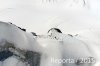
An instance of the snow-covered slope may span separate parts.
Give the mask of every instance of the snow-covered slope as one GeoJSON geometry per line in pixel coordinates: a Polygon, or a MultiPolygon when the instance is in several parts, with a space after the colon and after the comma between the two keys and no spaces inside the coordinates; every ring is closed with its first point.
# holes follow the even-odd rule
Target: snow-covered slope
{"type": "Polygon", "coordinates": [[[99,42],[99,31],[95,30],[96,31],[84,31],[83,33],[79,33],[79,35],[75,36],[73,36],[69,34],[68,35],[61,33],[62,32],[58,29],[53,28],[49,30],[48,34],[46,35],[37,35],[35,38],[33,35],[21,30],[15,25],[8,23],[0,22],[0,53],[1,53],[5,55],[4,56],[7,58],[5,58],[2,60],[3,57],[2,58],[1,54],[0,55],[0,65],[3,66],[29,66],[27,65],[31,66],[35,65],[36,66],[69,66],[89,66],[93,65],[94,66],[98,66],[100,65],[100,61],[99,42]],[[54,60],[58,60],[61,59],[59,60],[67,59],[67,62],[63,62],[65,63],[58,61],[57,62],[54,60]],[[81,60],[79,59],[82,58],[85,60],[82,64],[79,62],[77,62],[81,60]],[[5,54],[7,52],[11,53],[11,55],[7,57],[5,54]],[[75,61],[71,63],[68,59],[72,59],[75,60],[75,61]],[[90,60],[92,61],[90,62],[85,62],[85,61],[90,60]],[[96,62],[96,63],[93,62],[97,61],[96,62]]]}
{"type": "MultiPolygon", "coordinates": [[[[43,50],[43,54],[41,64],[41,66],[48,66],[46,65],[55,66],[99,66],[100,64],[100,56],[99,56],[100,54],[99,49],[100,51],[99,46],[100,46],[99,43],[95,43],[92,39],[91,41],[92,37],[91,37],[90,41],[89,38],[88,36],[90,35],[93,36],[95,36],[95,38],[96,38],[95,34],[89,33],[89,35],[86,37],[85,33],[87,32],[84,32],[82,36],[81,32],[80,34],[76,36],[71,36],[69,33],[68,35],[61,33],[58,32],[54,29],[52,29],[48,32],[50,32],[49,35],[41,35],[37,37],[37,40],[42,47],[44,48],[43,50]],[[73,59],[77,61],[74,62],[73,61],[71,62],[67,60],[69,59],[73,59]],[[81,62],[78,63],[76,62],[79,61],[80,58],[84,60],[81,60],[80,61],[82,61],[82,65],[81,62]],[[65,58],[67,61],[65,62],[60,60],[64,60],[65,58]],[[88,62],[85,61],[89,60],[88,61],[88,62]],[[86,38],[84,38],[85,36],[86,38]]],[[[93,31],[95,32],[97,31],[93,31]]]]}
{"type": "MultiPolygon", "coordinates": [[[[12,42],[10,43],[16,44],[16,47],[19,47],[23,49],[27,49],[30,50],[27,48],[32,48],[30,47],[29,47],[28,43],[29,45],[29,41],[27,41],[27,35],[26,37],[27,33],[26,35],[25,32],[21,30],[17,27],[15,25],[7,24],[9,23],[4,23],[0,22],[0,31],[1,29],[0,34],[0,40],[3,45],[3,42],[7,41],[12,42]],[[24,43],[24,48],[23,46],[24,43]],[[6,41],[4,41],[4,40],[5,40],[6,41]]],[[[33,39],[34,41],[34,38],[33,39]]]]}
{"type": "Polygon", "coordinates": [[[100,64],[100,51],[99,53],[100,49],[100,39],[99,41],[100,35],[100,30],[98,29],[93,29],[89,30],[86,30],[79,32],[77,36],[75,37],[80,40],[81,40],[86,43],[89,47],[92,47],[90,48],[93,55],[96,56],[97,59],[96,62],[95,66],[99,66],[100,64]]]}
{"type": "MultiPolygon", "coordinates": [[[[80,35],[74,38],[67,36],[64,35],[65,38],[63,40],[64,43],[60,42],[53,37],[51,37],[47,35],[43,35],[42,38],[33,39],[35,38],[31,36],[33,35],[26,32],[24,32],[17,27],[13,25],[6,23],[0,23],[0,45],[4,45],[7,42],[13,43],[16,47],[20,49],[20,51],[16,51],[19,53],[21,51],[26,53],[27,52],[24,50],[35,51],[42,53],[43,53],[41,62],[41,66],[49,66],[47,65],[56,66],[62,66],[59,64],[54,64],[50,63],[50,59],[53,55],[56,58],[61,58],[63,54],[62,52],[66,50],[68,53],[69,54],[65,53],[64,54],[70,57],[80,57],[84,56],[80,50],[81,48],[82,50],[88,57],[92,55],[88,51],[86,46],[89,46],[92,52],[93,57],[96,58],[98,63],[94,66],[100,66],[100,59],[99,54],[100,56],[99,49],[99,31],[96,31],[98,30],[92,32],[90,31],[82,31],[86,29],[88,30],[95,29],[99,29],[100,27],[99,19],[95,16],[93,14],[94,11],[97,15],[100,12],[98,12],[96,13],[94,6],[99,6],[100,5],[96,5],[97,4],[97,1],[99,4],[99,0],[59,0],[6,0],[0,0],[0,21],[11,22],[27,29],[27,31],[33,31],[37,33],[38,34],[46,34],[47,30],[54,27],[59,28],[61,29],[63,33],[68,34],[66,33],[71,33],[76,34],[74,33],[83,32],[78,34],[80,35]],[[63,51],[62,50],[62,46],[61,48],[60,44],[64,44],[63,51]],[[74,51],[77,49],[79,51],[74,51]],[[69,48],[74,48],[72,49],[69,48]],[[73,55],[76,54],[75,56],[73,55]],[[95,4],[93,2],[95,2],[95,4]],[[44,38],[45,36],[45,40],[44,38]],[[68,45],[69,44],[71,45],[68,45]],[[73,53],[70,53],[71,52],[73,53]]],[[[15,57],[11,57],[7,59],[3,62],[4,63],[0,62],[1,66],[8,66],[6,65],[12,66],[16,66],[17,60],[18,61],[20,60],[15,57]],[[10,65],[9,63],[10,61],[10,65]]],[[[23,66],[26,65],[21,61],[19,64],[19,66],[23,66]],[[23,65],[20,65],[21,64],[23,65]]],[[[60,36],[61,39],[60,40],[63,38],[62,33],[60,36]]],[[[20,55],[23,59],[24,54],[20,55]]],[[[69,63],[69,66],[75,66],[75,64],[70,65],[69,63]]],[[[97,10],[99,11],[98,7],[97,7],[96,11],[97,10]]],[[[58,34],[55,36],[59,36],[58,34]]],[[[64,66],[64,65],[66,66],[66,64],[62,65],[64,66]]],[[[28,62],[31,64],[33,63],[28,62]]],[[[31,53],[30,51],[30,53],[29,56],[31,53]]],[[[12,52],[14,52],[13,50],[12,52]]],[[[64,55],[63,57],[65,57],[64,55]]],[[[80,66],[82,66],[81,64],[80,66]]],[[[88,64],[87,66],[89,66],[88,64]]],[[[12,47],[12,44],[11,45],[12,47]]],[[[18,63],[17,65],[18,66],[18,63]]]]}
{"type": "Polygon", "coordinates": [[[100,27],[99,26],[99,23],[97,19],[92,15],[89,13],[90,7],[90,0],[7,0],[9,1],[3,0],[3,1],[1,0],[0,3],[1,7],[0,5],[0,21],[11,22],[22,27],[26,28],[28,32],[29,31],[33,31],[39,34],[43,34],[47,32],[47,30],[51,28],[52,27],[57,27],[62,29],[64,33],[71,33],[82,30],[83,29],[90,29],[91,27],[96,28],[100,27]]]}
{"type": "Polygon", "coordinates": [[[28,66],[28,64],[31,66],[33,66],[34,63],[34,66],[38,65],[40,60],[40,53],[41,55],[40,49],[42,52],[42,49],[38,44],[31,33],[28,33],[20,29],[20,28],[13,24],[8,23],[0,22],[0,63],[1,61],[0,66],[19,66],[17,65],[22,66],[28,66]]]}

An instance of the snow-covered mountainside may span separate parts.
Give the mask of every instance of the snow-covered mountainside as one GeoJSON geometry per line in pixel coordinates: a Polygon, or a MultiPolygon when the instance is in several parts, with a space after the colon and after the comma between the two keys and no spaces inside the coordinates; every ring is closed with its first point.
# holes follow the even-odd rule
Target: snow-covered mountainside
{"type": "MultiPolygon", "coordinates": [[[[99,22],[96,17],[91,14],[90,12],[94,12],[93,9],[96,10],[92,7],[96,5],[91,2],[94,2],[94,0],[64,0],[6,0],[8,1],[4,0],[0,0],[0,21],[11,22],[22,27],[26,28],[29,32],[32,31],[33,31],[39,34],[46,34],[46,33],[50,28],[57,27],[61,29],[65,33],[71,33],[79,31],[85,29],[91,29],[92,26],[92,30],[94,28],[99,28],[100,23],[99,22]],[[92,3],[93,5],[93,6],[91,5],[92,3]]],[[[98,8],[97,5],[96,7],[98,8]]]]}
{"type": "Polygon", "coordinates": [[[39,50],[40,47],[36,45],[38,44],[35,40],[32,34],[30,33],[26,33],[25,31],[21,30],[21,28],[16,26],[16,25],[8,23],[0,22],[0,66],[29,66],[27,65],[32,66],[38,66],[40,62],[40,58],[41,54],[39,50]]]}
{"type": "Polygon", "coordinates": [[[9,23],[0,22],[0,66],[99,66],[100,64],[100,59],[99,44],[99,34],[95,34],[98,33],[99,33],[99,31],[95,31],[89,32],[91,31],[86,31],[83,33],[79,33],[79,35],[74,35],[76,36],[69,34],[63,34],[61,30],[57,28],[53,28],[49,30],[47,35],[35,35],[32,33],[28,33],[24,31],[19,27],[13,24],[9,23]],[[60,61],[64,59],[66,59],[67,61],[60,61]],[[94,38],[97,39],[98,39],[98,40],[94,40],[94,38]],[[87,33],[89,33],[88,37],[87,34],[87,33]],[[74,60],[72,62],[71,58],[72,59],[74,60]],[[91,38],[89,37],[90,35],[91,37],[91,38]],[[68,59],[69,59],[70,59],[69,62],[68,59]]]}
{"type": "Polygon", "coordinates": [[[99,50],[100,50],[99,45],[100,43],[99,36],[100,30],[99,32],[100,26],[100,12],[99,14],[100,9],[99,5],[100,1],[98,0],[0,0],[0,21],[4,21],[5,22],[0,22],[0,66],[100,66],[100,54],[99,50]],[[71,59],[76,61],[74,62],[67,61],[67,63],[60,62],[59,60],[64,60],[67,59],[71,59]],[[82,61],[84,62],[80,62],[83,60],[79,58],[86,58],[82,61]],[[15,25],[18,25],[22,27],[24,27],[22,28],[21,28],[15,25]],[[86,62],[86,61],[90,61],[91,63],[86,62]],[[14,24],[12,24],[7,22],[11,22],[14,24]],[[28,30],[22,29],[24,28],[25,28],[28,30]],[[96,60],[96,63],[92,63],[95,62],[96,60]],[[48,30],[48,34],[47,32],[48,30]]]}

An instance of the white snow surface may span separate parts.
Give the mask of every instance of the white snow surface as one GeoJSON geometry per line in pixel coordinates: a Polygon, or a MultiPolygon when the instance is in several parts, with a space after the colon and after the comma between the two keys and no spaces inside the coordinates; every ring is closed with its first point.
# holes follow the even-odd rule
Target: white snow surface
{"type": "MultiPolygon", "coordinates": [[[[91,66],[88,64],[84,65],[66,64],[62,65],[62,64],[55,63],[51,63],[51,58],[61,59],[66,58],[78,58],[82,57],[83,58],[92,57],[96,59],[96,63],[92,65],[95,66],[100,66],[100,54],[99,50],[100,50],[99,44],[100,44],[99,36],[100,30],[99,32],[100,26],[99,20],[100,18],[100,12],[99,14],[100,9],[99,5],[100,1],[98,0],[0,0],[0,21],[9,22],[11,22],[15,24],[25,28],[30,32],[32,31],[37,33],[41,35],[35,38],[34,37],[31,33],[29,33],[25,32],[19,29],[17,26],[7,23],[0,22],[0,45],[4,45],[6,41],[7,41],[14,44],[17,48],[19,48],[23,50],[27,50],[34,51],[42,53],[42,56],[40,66],[91,66]],[[64,34],[60,34],[56,32],[51,37],[47,34],[45,33],[51,28],[60,28],[64,34]],[[72,37],[68,35],[65,35],[69,33],[74,34],[74,35],[77,34],[79,35],[72,37]],[[58,38],[56,39],[55,40],[55,35],[58,38]]],[[[1,62],[0,61],[0,66],[25,66],[25,64],[15,57],[14,56],[7,58],[5,61],[1,62]]]]}
{"type": "Polygon", "coordinates": [[[29,32],[33,31],[37,33],[38,34],[46,34],[46,33],[50,28],[57,27],[63,30],[64,33],[73,33],[83,30],[83,29],[100,28],[99,25],[100,25],[99,20],[99,16],[98,18],[97,13],[100,13],[95,11],[99,11],[99,7],[100,6],[96,4],[100,2],[99,0],[6,0],[8,1],[4,0],[0,0],[0,21],[9,22],[11,22],[22,27],[26,28],[29,32]],[[94,8],[95,6],[96,8],[96,9],[94,8]],[[96,10],[97,8],[98,10],[96,10]]]}
{"type": "Polygon", "coordinates": [[[0,22],[0,31],[1,29],[0,34],[0,40],[1,44],[5,44],[3,42],[7,41],[11,43],[15,44],[15,46],[21,48],[22,49],[32,50],[31,45],[28,44],[32,44],[30,42],[34,43],[34,38],[31,38],[31,39],[28,37],[29,35],[23,31],[22,31],[17,27],[14,25],[12,25],[8,23],[4,23],[0,22]],[[30,48],[31,49],[29,49],[29,48],[30,48]]]}
{"type": "MultiPolygon", "coordinates": [[[[99,31],[95,30],[94,32],[94,29],[91,33],[91,31],[86,31],[82,33],[80,31],[79,35],[75,36],[72,37],[72,36],[61,33],[56,32],[58,31],[53,30],[49,31],[53,34],[51,36],[50,34],[44,35],[37,35],[39,36],[35,37],[35,39],[33,35],[23,31],[20,29],[15,25],[7,23],[1,22],[0,23],[0,46],[4,46],[4,45],[6,41],[11,43],[14,44],[15,47],[23,50],[28,50],[32,51],[39,52],[42,54],[40,62],[40,66],[90,66],[92,65],[90,64],[83,64],[78,65],[74,63],[55,63],[51,62],[51,60],[52,58],[57,59],[68,59],[70,58],[75,59],[73,58],[77,59],[82,58],[86,58],[93,57],[96,61],[96,63],[95,64],[91,64],[94,66],[99,66],[100,64],[100,54],[99,49],[100,51],[99,46],[100,46],[99,44],[98,37],[100,35],[95,33],[99,33],[99,31]],[[94,38],[97,39],[98,39],[98,40],[94,40],[94,38]],[[89,34],[88,35],[88,36],[85,35],[89,34]],[[99,35],[97,36],[95,35],[99,35]],[[91,39],[90,37],[91,35],[91,39]]],[[[1,66],[25,66],[26,64],[21,61],[16,57],[12,57],[14,56],[8,58],[2,62],[0,62],[1,66]]]]}
{"type": "Polygon", "coordinates": [[[4,61],[1,66],[27,66],[25,64],[20,61],[15,57],[10,57],[4,61]]]}

